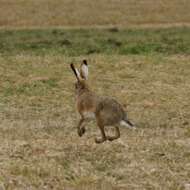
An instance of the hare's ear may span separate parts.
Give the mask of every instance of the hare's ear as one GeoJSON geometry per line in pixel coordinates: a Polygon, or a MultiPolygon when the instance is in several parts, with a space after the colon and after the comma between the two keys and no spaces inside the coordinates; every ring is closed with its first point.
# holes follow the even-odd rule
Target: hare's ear
{"type": "Polygon", "coordinates": [[[88,77],[88,65],[86,60],[83,60],[83,64],[82,62],[80,69],[80,74],[81,78],[85,79],[86,81],[88,77]]]}
{"type": "Polygon", "coordinates": [[[73,63],[71,63],[70,66],[74,73],[78,81],[79,79],[80,81],[81,76],[80,78],[80,74],[78,70],[78,69],[75,68],[73,63]]]}

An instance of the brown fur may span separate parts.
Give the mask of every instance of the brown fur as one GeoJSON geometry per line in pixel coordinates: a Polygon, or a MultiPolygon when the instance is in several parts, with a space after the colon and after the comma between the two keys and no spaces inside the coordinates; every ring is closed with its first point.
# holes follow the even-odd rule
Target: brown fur
{"type": "MultiPolygon", "coordinates": [[[[75,84],[76,96],[76,103],[77,109],[79,113],[81,116],[81,118],[78,124],[78,135],[81,136],[85,133],[85,127],[84,123],[89,119],[89,116],[94,116],[94,119],[96,119],[97,124],[101,132],[101,138],[96,138],[95,141],[97,143],[101,143],[105,141],[105,140],[109,140],[111,141],[120,137],[120,133],[118,125],[119,127],[121,121],[126,121],[126,114],[122,106],[115,100],[111,98],[105,97],[100,97],[90,90],[86,82],[87,76],[84,76],[84,72],[80,71],[83,75],[78,76],[76,73],[77,81],[75,84]],[[112,126],[110,125],[115,126],[116,133],[115,136],[106,136],[104,129],[105,126],[112,126]]],[[[72,65],[72,70],[74,67],[74,65],[72,65]]]]}

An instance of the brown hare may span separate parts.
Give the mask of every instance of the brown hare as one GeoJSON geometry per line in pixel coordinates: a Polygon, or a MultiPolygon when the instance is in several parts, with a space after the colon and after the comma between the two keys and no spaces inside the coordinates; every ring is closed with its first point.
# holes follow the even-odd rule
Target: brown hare
{"type": "Polygon", "coordinates": [[[87,84],[88,70],[87,60],[83,60],[83,63],[81,64],[80,71],[76,68],[75,68],[73,64],[70,65],[77,79],[77,82],[75,83],[76,97],[76,103],[77,109],[81,117],[77,127],[78,131],[78,135],[81,136],[85,133],[85,127],[84,123],[90,119],[95,119],[99,128],[101,132],[101,138],[96,138],[95,141],[97,143],[101,143],[107,140],[112,141],[119,138],[120,136],[119,125],[134,127],[134,125],[127,119],[127,115],[122,106],[115,100],[111,98],[98,96],[93,92],[92,92],[87,84]],[[114,136],[106,136],[104,129],[105,126],[114,126],[116,132],[114,136]]]}

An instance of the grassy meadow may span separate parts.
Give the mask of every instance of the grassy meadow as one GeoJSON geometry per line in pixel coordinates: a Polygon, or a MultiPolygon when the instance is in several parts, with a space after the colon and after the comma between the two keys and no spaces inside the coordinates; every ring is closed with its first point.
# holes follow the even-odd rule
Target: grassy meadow
{"type": "MultiPolygon", "coordinates": [[[[190,19],[190,3],[186,0],[131,1],[98,0],[94,3],[86,0],[79,0],[75,1],[65,0],[46,1],[42,0],[0,0],[0,134],[0,189],[13,190],[50,190],[151,190],[190,190],[190,28],[188,27],[190,19]],[[94,121],[86,125],[87,132],[82,138],[78,137],[76,127],[79,117],[75,109],[74,88],[75,78],[69,66],[71,62],[79,65],[84,58],[88,60],[89,66],[89,86],[99,95],[115,97],[126,109],[130,120],[138,126],[136,130],[120,127],[121,138],[112,142],[106,142],[99,145],[94,142],[94,138],[101,135],[94,121]]],[[[115,133],[111,127],[106,129],[108,134],[115,133]]]]}
{"type": "MultiPolygon", "coordinates": [[[[190,60],[187,34],[189,29],[165,29],[158,31],[147,30],[137,30],[134,35],[131,31],[122,31],[114,32],[98,30],[86,30],[78,31],[56,30],[57,39],[54,35],[55,31],[44,30],[40,31],[14,31],[11,36],[7,35],[11,31],[0,31],[3,48],[1,48],[0,65],[0,95],[1,99],[0,110],[1,114],[0,133],[1,144],[0,149],[1,160],[0,169],[0,180],[7,189],[103,189],[183,189],[189,183],[190,173],[190,167],[189,163],[190,157],[190,132],[189,128],[190,108],[189,104],[190,100],[190,60]],[[81,138],[77,136],[76,126],[78,117],[74,105],[73,85],[75,78],[69,67],[71,61],[79,65],[83,58],[88,58],[90,72],[89,83],[94,91],[101,95],[109,95],[118,99],[128,111],[129,117],[138,127],[137,131],[121,127],[121,138],[111,143],[107,142],[101,145],[96,145],[93,139],[101,134],[93,121],[88,124],[86,135],[81,138]],[[108,39],[121,41],[123,45],[114,47],[108,44],[102,45],[108,39]],[[70,41],[72,48],[60,45],[61,34],[69,37],[64,39],[70,41]],[[165,52],[150,45],[148,40],[150,35],[156,46],[165,47],[165,52]],[[179,37],[180,41],[174,40],[172,45],[167,45],[167,40],[161,40],[165,37],[171,40],[179,37]],[[89,53],[91,47],[99,47],[99,53],[89,53]],[[184,52],[178,47],[184,46],[184,52]],[[126,55],[123,48],[127,48],[126,55]],[[47,44],[48,39],[52,46],[47,44]],[[91,38],[85,38],[88,34],[91,38]],[[135,47],[132,51],[129,47],[135,47]]],[[[111,127],[107,133],[113,133],[111,127]]]]}
{"type": "Polygon", "coordinates": [[[3,28],[31,28],[38,27],[36,28],[63,27],[83,27],[87,28],[92,27],[105,27],[112,26],[127,27],[134,26],[161,27],[189,25],[190,21],[190,1],[188,0],[148,0],[98,0],[94,1],[84,0],[0,0],[0,26],[3,28]]]}
{"type": "Polygon", "coordinates": [[[175,27],[164,29],[119,29],[116,27],[106,29],[99,29],[95,28],[93,29],[49,29],[17,30],[16,31],[10,30],[0,30],[0,53],[8,55],[27,54],[44,55],[48,54],[53,56],[59,54],[71,57],[74,56],[98,54],[117,55],[132,55],[163,54],[168,55],[177,54],[181,54],[190,55],[190,28],[186,27],[176,28],[175,27]]]}

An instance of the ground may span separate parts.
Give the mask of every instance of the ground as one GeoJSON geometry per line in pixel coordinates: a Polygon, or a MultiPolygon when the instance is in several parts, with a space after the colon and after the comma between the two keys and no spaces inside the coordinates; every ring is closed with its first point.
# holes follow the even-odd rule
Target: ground
{"type": "MultiPolygon", "coordinates": [[[[52,1],[41,1],[9,0],[1,2],[0,11],[0,116],[0,189],[15,190],[37,189],[84,190],[145,190],[149,189],[176,190],[189,190],[190,184],[190,91],[190,61],[189,14],[189,1],[178,1],[137,1],[117,1],[97,0],[94,4],[87,0],[73,1],[60,0],[52,1]],[[70,68],[70,63],[80,64],[85,57],[89,64],[89,87],[99,95],[110,96],[118,100],[127,112],[130,120],[137,126],[136,130],[120,126],[121,138],[112,142],[106,142],[100,145],[94,142],[95,137],[101,136],[95,122],[91,122],[86,126],[87,132],[83,137],[78,137],[76,128],[79,117],[75,109],[74,88],[75,78],[70,68]],[[63,19],[65,13],[68,16],[63,19]],[[53,11],[49,11],[53,7],[53,11]]],[[[115,133],[111,127],[106,129],[108,133],[115,133]]]]}
{"type": "MultiPolygon", "coordinates": [[[[93,121],[87,125],[87,133],[82,138],[78,137],[76,127],[78,117],[74,105],[73,83],[76,79],[68,66],[72,59],[61,55],[53,56],[43,56],[17,55],[9,57],[1,57],[1,114],[0,135],[1,143],[0,147],[1,161],[0,168],[2,181],[7,189],[25,189],[29,187],[33,189],[62,189],[67,187],[81,189],[181,189],[189,183],[190,171],[189,165],[190,153],[189,106],[190,92],[189,79],[190,69],[190,56],[125,56],[97,55],[87,57],[90,65],[90,76],[89,83],[92,89],[101,95],[109,95],[118,99],[124,106],[128,113],[129,117],[137,126],[136,130],[121,127],[121,138],[111,143],[107,142],[100,145],[95,144],[94,138],[101,134],[93,121]]],[[[74,62],[79,63],[85,57],[77,57],[74,62]]],[[[112,133],[111,128],[107,132],[112,133]]]]}

